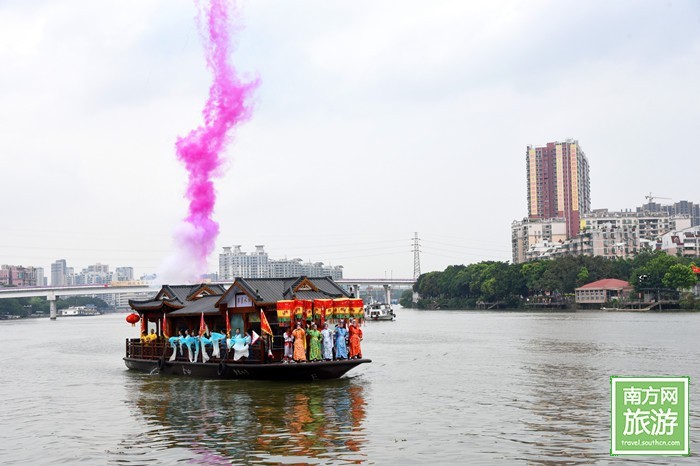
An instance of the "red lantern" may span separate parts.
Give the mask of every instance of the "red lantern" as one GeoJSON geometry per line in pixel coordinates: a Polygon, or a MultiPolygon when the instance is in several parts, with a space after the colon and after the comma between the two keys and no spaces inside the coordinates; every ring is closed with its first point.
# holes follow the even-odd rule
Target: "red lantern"
{"type": "Polygon", "coordinates": [[[140,320],[140,316],[139,315],[135,313],[131,313],[126,317],[126,321],[132,325],[132,328],[140,320]]]}

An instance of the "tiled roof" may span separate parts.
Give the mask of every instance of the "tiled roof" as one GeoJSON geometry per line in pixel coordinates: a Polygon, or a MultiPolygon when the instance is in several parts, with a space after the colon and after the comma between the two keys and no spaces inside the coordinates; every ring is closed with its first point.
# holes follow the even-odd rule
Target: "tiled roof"
{"type": "Polygon", "coordinates": [[[312,299],[342,297],[349,297],[348,293],[334,282],[328,277],[315,278],[299,277],[292,278],[272,279],[242,279],[243,282],[257,294],[259,302],[274,302],[285,299],[291,299],[295,296],[299,299],[312,299]],[[294,292],[294,288],[304,279],[308,279],[319,291],[315,291],[311,290],[294,292]]]}
{"type": "Polygon", "coordinates": [[[184,305],[176,300],[158,300],[153,299],[149,300],[129,300],[128,302],[130,306],[134,309],[141,310],[156,310],[160,309],[165,306],[176,309],[180,308],[184,305]]]}
{"type": "Polygon", "coordinates": [[[168,316],[197,315],[201,314],[203,312],[205,315],[210,314],[219,314],[219,310],[215,305],[220,296],[218,295],[212,295],[210,296],[206,296],[193,301],[188,302],[187,306],[169,313],[168,316]]]}
{"type": "Polygon", "coordinates": [[[623,280],[615,279],[603,279],[585,285],[576,289],[578,290],[583,289],[605,289],[616,290],[624,288],[630,287],[629,282],[623,280]]]}
{"type": "Polygon", "coordinates": [[[165,306],[183,311],[177,315],[194,313],[209,312],[209,310],[201,307],[205,304],[198,302],[210,297],[206,302],[213,308],[215,303],[225,291],[224,285],[198,284],[196,285],[163,285],[153,298],[145,300],[128,300],[131,308],[143,311],[154,310],[158,310],[165,306]],[[204,286],[214,294],[196,299],[188,300],[194,294],[204,286]],[[165,299],[156,299],[157,295],[165,294],[165,299]],[[167,298],[170,295],[171,299],[167,298]]]}
{"type": "Polygon", "coordinates": [[[348,297],[351,295],[338,285],[329,277],[317,277],[313,278],[305,277],[291,277],[289,278],[235,278],[234,283],[248,292],[256,302],[275,302],[280,300],[291,299],[295,297],[299,299],[310,299],[331,298],[348,297]],[[310,290],[294,292],[293,290],[304,280],[309,280],[319,291],[310,290]]]}

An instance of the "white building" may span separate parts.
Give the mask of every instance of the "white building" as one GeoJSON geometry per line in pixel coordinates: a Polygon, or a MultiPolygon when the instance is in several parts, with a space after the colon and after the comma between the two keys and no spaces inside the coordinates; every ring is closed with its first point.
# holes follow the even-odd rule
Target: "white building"
{"type": "Polygon", "coordinates": [[[66,259],[60,259],[51,264],[51,286],[63,286],[67,284],[68,269],[66,259]]]}
{"type": "Polygon", "coordinates": [[[249,254],[241,250],[241,245],[235,245],[232,252],[231,247],[224,247],[224,252],[219,255],[219,280],[229,280],[235,277],[248,278],[269,278],[268,255],[264,250],[264,245],[256,245],[256,251],[249,254]]]}
{"type": "Polygon", "coordinates": [[[657,243],[657,247],[670,255],[678,255],[686,257],[700,257],[700,225],[692,227],[678,230],[670,231],[661,236],[657,243]]]}
{"type": "Polygon", "coordinates": [[[637,212],[627,211],[611,212],[607,209],[597,209],[582,216],[581,224],[581,229],[591,230],[614,229],[628,229],[630,232],[637,231],[636,235],[641,239],[655,240],[662,235],[671,230],[689,228],[691,225],[691,220],[689,216],[685,215],[673,215],[666,212],[649,212],[645,211],[637,212]]]}
{"type": "Polygon", "coordinates": [[[519,221],[514,221],[511,226],[512,236],[512,247],[513,263],[522,263],[536,258],[551,257],[553,250],[560,244],[566,240],[567,230],[566,221],[564,218],[538,219],[526,219],[519,221]]]}
{"type": "MultiPolygon", "coordinates": [[[[612,212],[607,209],[599,209],[582,215],[579,234],[569,239],[562,238],[562,219],[551,219],[539,221],[526,220],[512,223],[512,231],[513,262],[517,263],[565,255],[587,255],[627,259],[633,257],[643,250],[661,249],[661,238],[673,231],[684,231],[690,227],[690,218],[685,215],[673,215],[666,212],[634,212],[630,211],[612,212]]],[[[687,249],[692,249],[690,245],[695,238],[689,237],[687,249]]]]}
{"type": "Polygon", "coordinates": [[[282,278],[305,275],[311,277],[320,277],[329,276],[335,279],[342,279],[343,266],[326,266],[321,262],[311,262],[305,263],[299,258],[292,259],[270,260],[262,245],[256,245],[256,250],[249,254],[243,251],[240,244],[232,247],[223,247],[223,253],[219,255],[219,280],[231,280],[236,277],[243,278],[282,278]]]}
{"type": "Polygon", "coordinates": [[[133,267],[116,267],[115,271],[112,277],[112,281],[130,281],[134,280],[134,272],[133,267]]]}

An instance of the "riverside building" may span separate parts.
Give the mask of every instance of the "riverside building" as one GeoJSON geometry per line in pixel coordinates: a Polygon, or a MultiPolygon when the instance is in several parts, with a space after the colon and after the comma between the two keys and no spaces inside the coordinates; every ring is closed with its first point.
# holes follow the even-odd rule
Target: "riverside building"
{"type": "Polygon", "coordinates": [[[530,221],[514,222],[512,228],[513,262],[518,263],[567,255],[579,255],[602,256],[610,259],[619,258],[626,259],[631,258],[643,250],[661,249],[668,252],[682,250],[684,255],[691,255],[695,249],[695,238],[690,228],[691,219],[686,215],[672,215],[666,212],[636,212],[628,211],[612,212],[607,209],[597,209],[582,216],[578,235],[562,240],[561,229],[562,219],[551,219],[534,222],[530,221]],[[686,241],[679,250],[669,245],[674,241],[677,246],[681,240],[686,241]],[[554,235],[555,230],[560,234],[554,235]],[[537,228],[533,230],[533,223],[537,228]]]}

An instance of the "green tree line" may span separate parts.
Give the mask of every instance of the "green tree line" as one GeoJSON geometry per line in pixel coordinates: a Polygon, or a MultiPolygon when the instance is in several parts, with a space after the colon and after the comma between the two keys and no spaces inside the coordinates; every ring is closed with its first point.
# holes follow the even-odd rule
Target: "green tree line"
{"type": "MultiPolygon", "coordinates": [[[[502,307],[515,308],[522,307],[524,303],[544,300],[565,301],[573,295],[576,288],[601,279],[614,278],[628,281],[639,292],[643,290],[683,290],[697,284],[697,276],[692,270],[693,262],[688,258],[671,256],[659,251],[642,253],[631,259],[608,259],[598,256],[567,256],[518,264],[495,261],[487,261],[466,265],[451,265],[441,272],[431,272],[420,275],[413,289],[421,296],[417,304],[411,304],[411,291],[404,293],[400,302],[405,307],[466,309],[476,308],[479,303],[501,303],[502,307]]],[[[692,296],[684,295],[681,304],[685,308],[694,308],[700,304],[692,296]]]]}
{"type": "MultiPolygon", "coordinates": [[[[49,314],[50,311],[48,299],[41,297],[33,297],[29,298],[20,298],[0,299],[0,315],[14,315],[22,317],[27,317],[33,314],[49,314]]],[[[94,305],[99,310],[103,310],[109,307],[106,302],[99,298],[95,298],[78,296],[62,298],[57,300],[57,309],[65,309],[72,306],[84,306],[90,304],[94,305]]]]}

